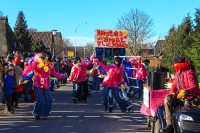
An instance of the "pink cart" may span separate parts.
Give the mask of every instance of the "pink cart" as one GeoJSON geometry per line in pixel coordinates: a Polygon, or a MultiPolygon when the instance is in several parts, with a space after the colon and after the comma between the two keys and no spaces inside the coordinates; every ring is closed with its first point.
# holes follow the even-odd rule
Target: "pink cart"
{"type": "MultiPolygon", "coordinates": [[[[149,86],[145,86],[147,87],[144,87],[143,94],[143,101],[140,111],[141,113],[147,116],[147,123],[149,127],[154,127],[155,122],[156,118],[157,109],[159,106],[163,106],[164,102],[164,99],[167,94],[169,94],[169,90],[163,89],[156,90],[152,90],[149,86]]],[[[153,128],[150,129],[154,130],[153,128]]],[[[153,130],[152,133],[154,132],[153,130]]]]}

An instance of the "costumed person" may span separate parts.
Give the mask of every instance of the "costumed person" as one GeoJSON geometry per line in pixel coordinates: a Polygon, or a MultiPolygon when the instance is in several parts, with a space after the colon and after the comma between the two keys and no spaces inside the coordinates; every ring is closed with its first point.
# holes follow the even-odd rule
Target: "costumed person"
{"type": "Polygon", "coordinates": [[[52,104],[53,99],[50,91],[50,78],[49,80],[50,74],[52,74],[58,78],[66,78],[66,77],[60,74],[55,71],[55,68],[53,63],[51,63],[51,54],[49,51],[45,51],[42,53],[42,57],[41,57],[34,58],[34,62],[24,70],[23,77],[27,76],[31,71],[34,71],[35,75],[34,82],[34,90],[36,98],[35,107],[34,105],[33,115],[35,116],[36,120],[39,120],[41,116],[44,116],[45,121],[46,120],[51,110],[52,104]]]}
{"type": "MultiPolygon", "coordinates": [[[[166,119],[167,127],[162,130],[165,132],[172,132],[174,131],[172,121],[172,112],[173,114],[172,107],[174,107],[179,105],[183,105],[183,101],[180,100],[186,99],[185,98],[186,94],[192,94],[197,96],[200,97],[200,91],[198,88],[198,84],[197,77],[195,73],[189,66],[189,61],[185,60],[185,57],[180,56],[173,58],[173,64],[172,68],[174,68],[176,72],[175,75],[170,91],[170,94],[167,95],[164,100],[164,106],[166,115],[166,119]]],[[[200,104],[199,100],[196,104],[200,105],[200,104]]]]}
{"type": "MultiPolygon", "coordinates": [[[[73,99],[76,104],[77,100],[79,101],[77,102],[81,102],[83,100],[84,103],[87,103],[88,89],[88,81],[87,72],[86,74],[87,69],[91,64],[92,63],[87,64],[85,60],[80,58],[81,57],[76,57],[74,60],[74,66],[73,68],[69,79],[68,82],[70,82],[74,81],[74,90],[77,90],[73,92],[75,93],[74,95],[74,99],[73,99]],[[83,91],[83,95],[82,93],[83,91]]],[[[91,56],[90,61],[91,63],[91,59],[92,61],[94,57],[92,56],[91,56]]]]}
{"type": "MultiPolygon", "coordinates": [[[[57,80],[57,78],[51,74],[50,75],[50,91],[55,91],[55,83],[57,80]]],[[[55,56],[53,56],[51,60],[53,64],[54,63],[55,65],[56,61],[55,58],[57,57],[55,56]]]]}
{"type": "MultiPolygon", "coordinates": [[[[15,73],[13,74],[16,76],[12,76],[16,79],[14,79],[15,81],[14,82],[17,86],[20,85],[20,77],[23,73],[23,69],[19,66],[21,64],[20,57],[20,53],[18,52],[15,53],[16,57],[14,58],[13,58],[12,62],[14,66],[15,73]]],[[[14,107],[17,108],[18,106],[19,97],[19,93],[22,93],[20,92],[14,91],[13,95],[13,99],[15,102],[15,103],[14,107]]]]}
{"type": "Polygon", "coordinates": [[[133,96],[133,92],[136,88],[137,90],[136,77],[136,72],[138,68],[138,64],[139,64],[141,59],[138,57],[132,57],[134,58],[130,58],[129,61],[128,61],[125,63],[126,67],[125,71],[127,72],[130,85],[127,96],[130,98],[134,97],[133,96]]]}
{"type": "MultiPolygon", "coordinates": [[[[60,67],[61,71],[61,73],[65,75],[65,76],[69,75],[67,73],[67,68],[68,70],[66,59],[63,59],[60,64],[61,69],[60,67]]],[[[66,79],[62,79],[61,82],[62,84],[66,84],[67,80],[67,77],[66,79]]]]}
{"type": "MultiPolygon", "coordinates": [[[[100,77],[101,73],[98,67],[99,66],[93,65],[93,66],[92,70],[93,68],[92,75],[92,80],[93,78],[92,83],[92,91],[94,92],[98,91],[96,92],[100,92],[100,77]]],[[[98,58],[96,57],[93,59],[98,60],[98,58]]]]}
{"type": "MultiPolygon", "coordinates": [[[[34,71],[31,71],[27,76],[23,78],[23,83],[21,84],[25,87],[24,94],[24,102],[30,102],[31,100],[30,99],[30,95],[29,95],[31,88],[32,90],[33,81],[34,71]]],[[[25,68],[30,65],[31,65],[34,60],[34,57],[30,57],[27,62],[28,63],[27,66],[25,64],[24,67],[25,68]]]]}
{"type": "Polygon", "coordinates": [[[126,112],[127,108],[126,103],[120,98],[119,93],[119,87],[121,86],[123,89],[125,86],[125,82],[123,80],[123,68],[121,66],[122,61],[120,57],[116,57],[114,60],[114,64],[112,64],[109,66],[104,65],[103,63],[97,60],[94,60],[94,64],[98,65],[104,69],[107,73],[107,74],[103,81],[102,85],[104,86],[103,91],[103,97],[104,101],[105,111],[106,113],[109,109],[109,112],[112,112],[112,108],[113,104],[112,101],[114,100],[108,100],[109,96],[109,92],[111,89],[112,93],[111,96],[114,96],[115,100],[116,100],[120,107],[122,112],[126,112]]]}
{"type": "Polygon", "coordinates": [[[136,77],[135,75],[136,79],[136,84],[138,88],[135,89],[133,93],[133,97],[136,93],[138,93],[138,97],[137,97],[139,100],[142,94],[143,88],[143,82],[146,82],[148,73],[148,69],[150,62],[148,59],[145,59],[142,64],[141,63],[139,67],[138,65],[138,70],[136,72],[136,77]]]}

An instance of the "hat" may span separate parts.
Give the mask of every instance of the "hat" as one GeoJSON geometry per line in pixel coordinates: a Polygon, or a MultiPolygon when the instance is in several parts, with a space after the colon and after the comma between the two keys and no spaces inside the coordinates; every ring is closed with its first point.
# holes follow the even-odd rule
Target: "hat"
{"type": "Polygon", "coordinates": [[[142,62],[147,63],[149,64],[151,62],[147,59],[146,59],[142,62]]]}
{"type": "Polygon", "coordinates": [[[178,56],[174,58],[173,61],[174,65],[176,63],[181,63],[185,62],[185,57],[181,56],[178,56]]]}
{"type": "Polygon", "coordinates": [[[12,59],[13,64],[19,65],[20,63],[21,65],[20,57],[16,57],[12,59]]]}
{"type": "Polygon", "coordinates": [[[7,74],[12,71],[16,71],[13,69],[9,68],[6,70],[6,74],[7,74]]]}

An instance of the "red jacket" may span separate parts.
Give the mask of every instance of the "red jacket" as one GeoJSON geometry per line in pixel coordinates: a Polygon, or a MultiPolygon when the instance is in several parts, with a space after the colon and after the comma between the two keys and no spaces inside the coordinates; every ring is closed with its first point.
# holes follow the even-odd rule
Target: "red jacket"
{"type": "Polygon", "coordinates": [[[198,88],[198,82],[197,77],[195,73],[192,69],[188,68],[184,68],[186,69],[183,69],[181,73],[179,72],[181,71],[177,72],[176,72],[173,83],[172,84],[172,88],[171,86],[170,92],[173,93],[178,94],[181,89],[184,89],[185,90],[187,94],[193,94],[199,96],[200,96],[200,90],[198,88]]]}
{"type": "Polygon", "coordinates": [[[105,71],[106,69],[107,74],[108,75],[104,78],[103,83],[102,85],[106,87],[115,88],[119,88],[121,84],[124,84],[125,83],[123,79],[123,74],[124,72],[122,67],[120,67],[122,66],[118,67],[114,64],[113,64],[109,66],[104,65],[102,62],[98,61],[97,60],[97,65],[101,66],[105,71]]]}
{"type": "Polygon", "coordinates": [[[66,76],[63,76],[55,71],[55,67],[52,66],[54,66],[53,63],[49,63],[48,68],[49,66],[49,71],[47,72],[45,72],[43,68],[39,68],[38,66],[39,62],[35,61],[31,64],[32,65],[27,66],[23,73],[23,77],[27,76],[31,71],[34,71],[35,75],[34,84],[34,86],[39,88],[48,89],[50,86],[50,80],[49,78],[50,74],[51,74],[56,77],[59,78],[63,78],[66,76]]]}
{"type": "Polygon", "coordinates": [[[148,68],[145,68],[143,64],[141,64],[141,66],[137,71],[136,69],[136,73],[135,77],[139,80],[141,80],[146,81],[147,79],[148,72],[148,68]]]}
{"type": "Polygon", "coordinates": [[[87,66],[87,64],[83,59],[81,59],[82,63],[82,65],[78,66],[73,66],[72,70],[71,71],[70,79],[67,81],[72,82],[73,81],[78,82],[82,82],[87,80],[88,79],[86,71],[87,71],[87,67],[89,67],[91,65],[91,61],[87,66]]]}

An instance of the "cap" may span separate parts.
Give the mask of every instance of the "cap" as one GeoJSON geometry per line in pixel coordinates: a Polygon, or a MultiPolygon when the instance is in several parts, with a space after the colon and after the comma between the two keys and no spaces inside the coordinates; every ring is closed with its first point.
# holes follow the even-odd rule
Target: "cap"
{"type": "Polygon", "coordinates": [[[174,65],[176,63],[181,63],[185,62],[185,57],[181,56],[178,56],[174,58],[173,61],[174,65]]]}

